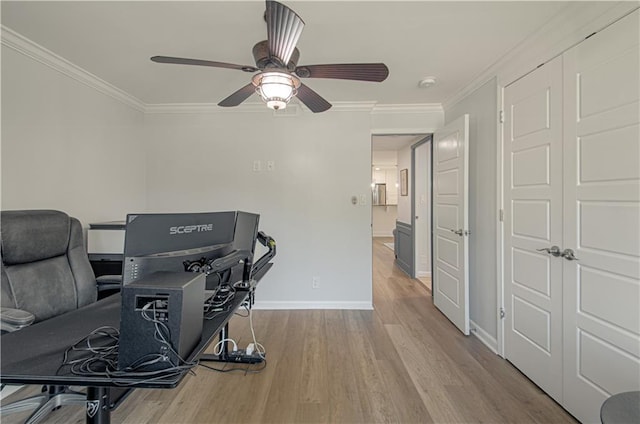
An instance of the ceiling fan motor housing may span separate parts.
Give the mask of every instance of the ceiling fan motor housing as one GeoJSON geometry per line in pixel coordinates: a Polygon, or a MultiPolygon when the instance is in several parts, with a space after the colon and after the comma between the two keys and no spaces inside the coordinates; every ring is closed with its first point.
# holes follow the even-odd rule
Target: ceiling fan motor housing
{"type": "MultiPolygon", "coordinates": [[[[283,68],[284,66],[280,62],[278,58],[272,57],[269,55],[268,41],[264,40],[255,44],[252,51],[256,65],[259,69],[263,70],[267,68],[283,68]]],[[[295,47],[289,62],[286,67],[289,71],[295,71],[300,54],[298,49],[295,47]]]]}

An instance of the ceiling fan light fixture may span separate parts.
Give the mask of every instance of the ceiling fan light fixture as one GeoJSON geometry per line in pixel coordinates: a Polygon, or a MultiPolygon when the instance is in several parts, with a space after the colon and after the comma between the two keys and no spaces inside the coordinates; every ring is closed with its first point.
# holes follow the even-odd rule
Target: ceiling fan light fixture
{"type": "Polygon", "coordinates": [[[258,74],[253,77],[252,81],[257,93],[271,110],[285,109],[290,99],[296,95],[300,82],[298,78],[288,73],[276,71],[264,72],[258,74]]]}

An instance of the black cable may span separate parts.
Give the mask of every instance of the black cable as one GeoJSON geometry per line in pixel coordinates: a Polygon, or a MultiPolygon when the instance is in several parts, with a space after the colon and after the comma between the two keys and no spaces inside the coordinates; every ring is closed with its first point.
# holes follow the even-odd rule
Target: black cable
{"type": "Polygon", "coordinates": [[[57,375],[63,367],[69,365],[72,370],[74,365],[78,363],[81,364],[88,359],[82,357],[72,360],[69,359],[71,352],[89,352],[96,356],[109,357],[109,355],[117,355],[119,335],[118,328],[104,326],[96,329],[91,332],[86,336],[82,338],[65,350],[62,363],[56,371],[57,375]],[[110,338],[112,344],[98,347],[91,344],[93,337],[103,337],[105,336],[110,338]]]}
{"type": "Polygon", "coordinates": [[[231,305],[229,305],[225,308],[218,308],[211,310],[211,313],[208,313],[203,316],[204,319],[209,320],[215,319],[216,317],[226,313],[229,312],[231,305]]]}
{"type": "Polygon", "coordinates": [[[117,370],[118,356],[119,331],[113,327],[101,327],[94,330],[65,350],[62,363],[55,373],[57,374],[65,367],[69,367],[69,373],[76,375],[91,376],[99,376],[111,378],[113,383],[117,385],[133,386],[160,380],[171,382],[177,382],[184,372],[193,372],[193,368],[198,365],[197,361],[189,362],[183,359],[170,343],[170,330],[164,323],[156,319],[155,302],[150,302],[142,308],[141,314],[144,319],[154,324],[154,337],[168,352],[173,353],[177,359],[177,364],[172,361],[165,352],[149,354],[139,358],[133,364],[122,370],[117,370]],[[146,367],[160,362],[166,362],[170,366],[155,370],[141,370],[146,367]],[[150,377],[143,380],[135,381],[126,381],[135,377],[150,377]],[[153,318],[146,313],[152,307],[153,318]],[[108,337],[106,346],[104,337],[108,337]],[[80,357],[74,357],[79,351],[80,357]],[[95,343],[100,338],[100,344],[95,343]]]}
{"type": "Polygon", "coordinates": [[[235,296],[236,291],[233,287],[225,283],[218,286],[213,296],[210,297],[205,304],[204,311],[206,314],[212,308],[216,309],[221,307],[231,302],[235,296]]]}
{"type": "Polygon", "coordinates": [[[213,367],[199,362],[199,366],[218,372],[224,373],[238,371],[244,371],[245,374],[252,373],[260,373],[266,368],[267,364],[266,358],[262,362],[263,366],[258,369],[251,369],[250,367],[255,364],[249,364],[245,367],[241,367],[229,368],[228,369],[222,368],[223,369],[213,367]]]}

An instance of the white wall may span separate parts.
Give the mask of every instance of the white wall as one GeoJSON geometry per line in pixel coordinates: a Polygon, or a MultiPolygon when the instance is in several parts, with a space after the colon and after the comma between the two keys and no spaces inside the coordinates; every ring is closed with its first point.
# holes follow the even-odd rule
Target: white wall
{"type": "Polygon", "coordinates": [[[397,211],[397,205],[390,205],[386,206],[372,206],[372,232],[373,237],[393,237],[393,231],[396,227],[397,211]]]}
{"type": "Polygon", "coordinates": [[[441,105],[426,104],[428,105],[394,105],[376,106],[371,114],[371,122],[372,134],[425,134],[434,132],[437,129],[442,127],[444,120],[444,113],[441,105]]]}
{"type": "Polygon", "coordinates": [[[262,108],[254,112],[217,112],[173,114],[148,114],[146,118],[147,142],[147,207],[152,212],[173,211],[245,210],[261,214],[260,228],[277,240],[278,251],[274,266],[259,286],[258,307],[269,308],[281,307],[370,308],[372,304],[371,269],[371,159],[370,116],[368,112],[328,112],[321,114],[302,112],[297,116],[278,117],[262,108]],[[364,204],[352,205],[351,196],[364,196],[364,204]],[[312,277],[320,277],[320,289],[312,289],[312,277]],[[253,172],[253,161],[261,161],[262,171],[253,172]],[[274,161],[274,171],[266,171],[267,161],[274,161]]]}
{"type": "Polygon", "coordinates": [[[3,210],[37,208],[62,210],[80,219],[84,226],[97,221],[123,219],[130,209],[145,209],[145,177],[144,146],[141,136],[143,117],[142,113],[4,45],[2,49],[2,125],[1,206],[3,210]]]}
{"type": "Polygon", "coordinates": [[[497,261],[496,257],[498,216],[497,205],[497,151],[498,147],[497,120],[497,81],[493,78],[465,98],[445,110],[445,119],[447,123],[466,113],[470,114],[469,133],[469,229],[472,233],[469,237],[469,277],[470,321],[493,338],[497,339],[497,261]]]}
{"type": "Polygon", "coordinates": [[[397,163],[397,151],[393,150],[389,151],[390,150],[377,150],[372,152],[372,165],[383,166],[395,166],[397,163]]]}
{"type": "Polygon", "coordinates": [[[399,187],[398,196],[398,221],[411,225],[412,224],[411,213],[411,177],[412,173],[411,158],[412,151],[411,146],[407,146],[398,151],[398,181],[400,184],[400,171],[404,169],[408,169],[408,174],[407,181],[408,183],[406,196],[402,196],[399,187]]]}

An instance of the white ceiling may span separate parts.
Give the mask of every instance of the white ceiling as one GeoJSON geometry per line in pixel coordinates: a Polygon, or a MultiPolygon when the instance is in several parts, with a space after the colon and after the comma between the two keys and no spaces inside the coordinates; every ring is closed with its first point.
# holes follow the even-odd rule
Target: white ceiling
{"type": "MultiPolygon", "coordinates": [[[[306,24],[298,45],[301,55],[299,64],[383,62],[390,68],[390,77],[381,84],[349,81],[308,79],[304,82],[331,102],[376,102],[380,104],[408,104],[443,103],[538,29],[566,6],[568,2],[514,1],[485,2],[379,1],[282,1],[300,15],[306,24]],[[418,80],[433,75],[438,83],[429,89],[418,89],[418,80]]],[[[43,2],[2,0],[2,24],[148,104],[187,103],[216,103],[249,82],[250,74],[234,70],[153,63],[148,59],[155,55],[175,56],[253,65],[252,46],[267,37],[263,1],[122,1],[100,2],[93,1],[43,2]]]]}

